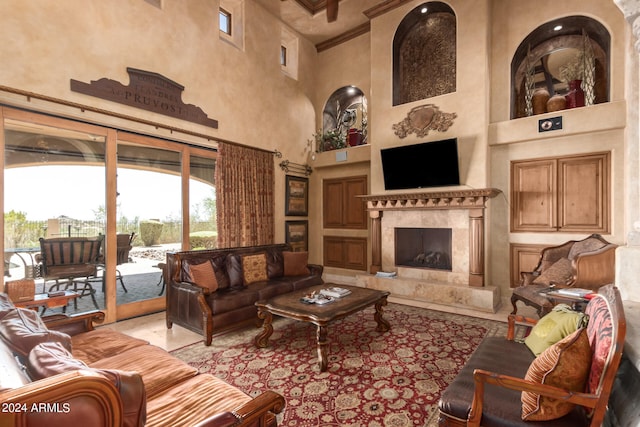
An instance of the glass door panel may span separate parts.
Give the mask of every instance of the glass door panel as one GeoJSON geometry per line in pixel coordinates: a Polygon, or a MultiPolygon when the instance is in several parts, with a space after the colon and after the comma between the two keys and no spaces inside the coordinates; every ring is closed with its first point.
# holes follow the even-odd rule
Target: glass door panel
{"type": "MultiPolygon", "coordinates": [[[[163,295],[164,289],[162,277],[162,268],[165,262],[167,251],[181,250],[182,223],[181,152],[165,148],[154,147],[137,142],[146,138],[138,137],[135,142],[119,140],[117,154],[117,174],[116,233],[119,241],[116,280],[117,306],[158,298],[163,295]]],[[[156,140],[149,138],[149,143],[156,140]]]]}
{"type": "MultiPolygon", "coordinates": [[[[105,164],[105,136],[57,127],[6,119],[4,123],[4,251],[5,281],[27,278],[35,280],[37,293],[55,290],[78,290],[82,295],[74,301],[72,309],[77,312],[105,308],[104,291],[101,278],[103,243],[98,243],[92,255],[88,269],[80,272],[58,265],[57,259],[42,257],[40,239],[76,239],[81,242],[103,239],[106,231],[105,204],[106,173],[105,164]]],[[[72,256],[66,249],[60,249],[65,256],[72,256]]],[[[68,247],[66,242],[59,247],[68,247]]]]}
{"type": "Polygon", "coordinates": [[[189,192],[189,249],[193,250],[202,249],[213,249],[217,247],[216,198],[215,185],[215,159],[194,155],[190,155],[189,192]]]}

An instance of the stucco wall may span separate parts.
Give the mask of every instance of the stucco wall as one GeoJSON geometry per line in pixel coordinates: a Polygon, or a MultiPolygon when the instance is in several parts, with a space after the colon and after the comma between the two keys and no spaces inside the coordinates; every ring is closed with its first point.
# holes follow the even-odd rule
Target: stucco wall
{"type": "MultiPolygon", "coordinates": [[[[218,27],[218,3],[204,0],[164,1],[161,10],[144,1],[61,0],[56,2],[42,1],[0,1],[0,36],[3,41],[0,50],[4,64],[0,69],[0,85],[113,111],[243,144],[283,152],[283,158],[303,164],[305,158],[304,145],[314,128],[315,112],[313,103],[316,53],[314,46],[303,38],[299,40],[299,66],[298,81],[282,73],[279,62],[281,22],[253,1],[244,1],[244,45],[241,49],[220,39],[218,27]],[[213,129],[70,91],[70,78],[86,83],[106,77],[128,85],[127,67],[158,73],[184,86],[182,100],[187,104],[194,104],[219,122],[219,129],[213,129]]],[[[4,102],[125,129],[208,146],[216,144],[203,139],[124,121],[0,93],[4,102]]],[[[278,241],[284,241],[284,174],[277,166],[282,159],[274,159],[276,166],[276,235],[278,241]]]]}

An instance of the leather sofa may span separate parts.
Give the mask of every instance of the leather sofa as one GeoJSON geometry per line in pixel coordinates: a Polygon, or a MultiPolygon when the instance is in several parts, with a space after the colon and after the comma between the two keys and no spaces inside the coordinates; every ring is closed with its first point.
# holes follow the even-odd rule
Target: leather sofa
{"type": "Polygon", "coordinates": [[[276,414],[281,412],[285,404],[284,398],[275,392],[267,391],[253,398],[236,388],[209,374],[199,374],[197,370],[146,341],[128,336],[107,327],[94,328],[94,323],[104,320],[104,314],[98,311],[72,316],[59,314],[40,318],[35,311],[14,307],[5,293],[0,296],[0,425],[32,427],[45,425],[49,427],[83,425],[95,427],[134,426],[259,426],[276,424],[276,414]]]}
{"type": "Polygon", "coordinates": [[[211,345],[213,334],[252,322],[258,322],[255,302],[300,289],[323,283],[322,277],[323,267],[307,263],[308,256],[306,252],[292,252],[289,244],[273,244],[259,246],[206,250],[171,252],[167,253],[166,280],[167,285],[166,300],[166,323],[168,328],[175,324],[204,335],[205,345],[211,345]]]}

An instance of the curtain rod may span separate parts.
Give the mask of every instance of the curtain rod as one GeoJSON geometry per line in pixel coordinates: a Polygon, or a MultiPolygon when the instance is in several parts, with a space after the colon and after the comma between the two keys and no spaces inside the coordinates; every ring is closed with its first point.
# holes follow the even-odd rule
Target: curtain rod
{"type": "Polygon", "coordinates": [[[11,93],[23,96],[30,102],[31,98],[37,99],[78,109],[83,112],[88,111],[134,122],[154,127],[157,129],[165,129],[171,132],[176,132],[205,139],[211,141],[230,144],[258,150],[276,154],[278,151],[267,150],[246,145],[205,134],[184,129],[120,113],[113,111],[98,108],[57,98],[6,86],[0,84],[0,91],[11,93]]]}

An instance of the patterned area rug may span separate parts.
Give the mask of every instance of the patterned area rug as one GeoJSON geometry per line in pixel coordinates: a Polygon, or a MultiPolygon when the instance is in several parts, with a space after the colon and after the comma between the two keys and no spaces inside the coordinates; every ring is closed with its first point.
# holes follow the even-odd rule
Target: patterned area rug
{"type": "Polygon", "coordinates": [[[256,348],[252,340],[260,329],[250,329],[215,338],[212,347],[205,347],[201,342],[176,350],[171,353],[202,371],[213,374],[253,396],[270,388],[286,398],[286,409],[277,417],[281,426],[437,426],[437,404],[440,394],[452,380],[482,339],[489,334],[506,334],[506,323],[440,312],[390,303],[385,309],[384,317],[391,323],[391,330],[383,333],[377,332],[372,308],[331,324],[328,335],[330,341],[328,370],[319,372],[315,341],[317,329],[311,324],[282,319],[276,320],[268,348],[256,348]]]}

